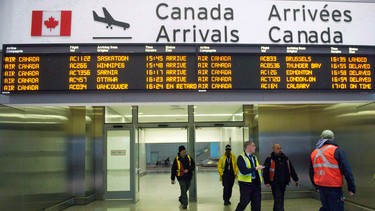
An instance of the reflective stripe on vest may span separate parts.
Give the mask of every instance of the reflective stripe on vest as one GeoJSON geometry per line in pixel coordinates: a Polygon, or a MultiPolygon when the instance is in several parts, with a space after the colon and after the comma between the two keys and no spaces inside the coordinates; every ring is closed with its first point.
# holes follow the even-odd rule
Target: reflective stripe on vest
{"type": "MultiPolygon", "coordinates": [[[[184,168],[182,164],[179,160],[178,157],[180,156],[176,156],[177,166],[177,174],[175,175],[179,176],[183,176],[184,174],[184,168]]],[[[187,155],[189,162],[189,166],[191,166],[191,159],[189,155],[187,155]]]]}
{"type": "MultiPolygon", "coordinates": [[[[270,162],[270,166],[269,170],[270,176],[270,181],[274,181],[273,180],[275,173],[276,163],[275,165],[276,161],[275,163],[271,157],[270,162]]],[[[289,175],[291,175],[290,164],[288,159],[287,162],[288,167],[289,175]]]]}
{"type": "MultiPolygon", "coordinates": [[[[243,175],[239,169],[238,174],[238,181],[244,182],[248,182],[251,183],[252,181],[252,176],[251,172],[250,174],[243,175]]],[[[243,153],[241,154],[240,154],[245,162],[246,166],[248,169],[252,168],[251,162],[250,161],[248,157],[243,153]]],[[[261,170],[258,170],[258,174],[260,179],[261,184],[262,182],[262,175],[261,170]]],[[[256,166],[260,165],[259,164],[258,159],[255,159],[256,163],[256,166]]],[[[253,155],[254,157],[256,156],[254,155],[253,155]]]]}
{"type": "Polygon", "coordinates": [[[270,176],[270,181],[273,181],[274,176],[275,172],[275,162],[273,162],[273,159],[270,159],[270,166],[269,170],[270,176]]]}
{"type": "Polygon", "coordinates": [[[312,162],[314,171],[314,181],[316,185],[327,187],[342,187],[343,183],[343,177],[339,168],[338,163],[334,156],[334,152],[339,147],[332,145],[327,145],[319,149],[315,149],[311,155],[312,162]]]}

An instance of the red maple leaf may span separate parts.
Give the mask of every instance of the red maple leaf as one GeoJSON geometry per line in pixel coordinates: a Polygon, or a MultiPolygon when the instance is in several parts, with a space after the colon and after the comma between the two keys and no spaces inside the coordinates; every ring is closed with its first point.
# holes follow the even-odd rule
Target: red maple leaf
{"type": "Polygon", "coordinates": [[[54,29],[59,23],[59,21],[56,21],[54,17],[51,16],[49,19],[44,21],[44,25],[49,29],[50,29],[51,32],[53,28],[54,29]]]}

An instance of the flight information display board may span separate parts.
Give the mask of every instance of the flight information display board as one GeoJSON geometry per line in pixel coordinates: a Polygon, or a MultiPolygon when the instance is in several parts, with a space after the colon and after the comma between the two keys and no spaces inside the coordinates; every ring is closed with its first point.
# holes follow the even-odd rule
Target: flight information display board
{"type": "Polygon", "coordinates": [[[305,46],[267,45],[178,45],[95,44],[67,44],[41,45],[33,44],[27,45],[4,45],[3,50],[1,80],[1,94],[49,91],[66,91],[70,92],[87,91],[147,91],[151,90],[172,91],[196,91],[203,92],[211,90],[300,90],[348,91],[374,91],[375,46],[319,46],[309,45],[305,46]]]}

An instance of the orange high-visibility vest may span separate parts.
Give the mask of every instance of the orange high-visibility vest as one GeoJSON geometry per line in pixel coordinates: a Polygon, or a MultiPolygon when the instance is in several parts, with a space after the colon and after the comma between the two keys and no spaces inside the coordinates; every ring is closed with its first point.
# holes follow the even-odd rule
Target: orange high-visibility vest
{"type": "MultiPolygon", "coordinates": [[[[273,180],[275,173],[276,163],[275,165],[276,161],[275,163],[271,157],[270,162],[270,166],[269,171],[270,177],[270,181],[274,181],[273,180]]],[[[289,175],[291,175],[290,164],[288,159],[287,162],[289,173],[289,175]]]]}
{"type": "Polygon", "coordinates": [[[315,184],[320,186],[327,187],[343,187],[343,177],[339,168],[338,163],[334,156],[334,152],[339,147],[332,145],[326,145],[319,149],[316,149],[312,152],[311,157],[312,162],[314,171],[314,180],[315,184]]]}

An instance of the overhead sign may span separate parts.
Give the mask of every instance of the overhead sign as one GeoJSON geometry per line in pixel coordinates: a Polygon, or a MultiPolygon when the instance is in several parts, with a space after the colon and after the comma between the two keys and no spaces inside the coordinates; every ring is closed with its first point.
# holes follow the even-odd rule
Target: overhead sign
{"type": "Polygon", "coordinates": [[[24,93],[36,93],[52,91],[69,92],[85,92],[89,91],[102,92],[129,92],[133,91],[148,92],[165,92],[188,91],[199,92],[222,91],[274,91],[278,90],[305,92],[311,91],[352,92],[373,92],[375,85],[375,47],[363,46],[352,46],[270,45],[165,45],[115,44],[89,44],[59,45],[55,44],[35,45],[4,45],[1,94],[24,93]]]}
{"type": "MultiPolygon", "coordinates": [[[[218,0],[210,1],[192,0],[188,1],[168,0],[146,0],[139,2],[124,0],[83,0],[79,1],[71,0],[52,0],[48,1],[30,0],[26,6],[23,0],[3,0],[0,4],[1,8],[7,8],[0,15],[0,28],[3,33],[0,39],[1,44],[16,43],[165,43],[203,43],[226,44],[299,44],[308,45],[312,44],[335,45],[375,45],[375,3],[316,1],[276,1],[218,0]],[[33,16],[38,11],[71,11],[71,33],[63,36],[43,36],[37,37],[33,36],[35,24],[33,16]]],[[[40,26],[59,35],[57,31],[62,22],[58,22],[54,16],[44,17],[43,15],[40,26]]]]}

